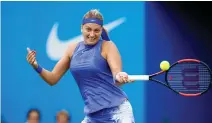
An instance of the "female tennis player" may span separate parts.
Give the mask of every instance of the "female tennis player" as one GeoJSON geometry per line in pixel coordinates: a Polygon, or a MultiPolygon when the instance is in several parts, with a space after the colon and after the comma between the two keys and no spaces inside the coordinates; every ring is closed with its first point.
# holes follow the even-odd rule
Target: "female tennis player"
{"type": "Polygon", "coordinates": [[[85,104],[84,111],[86,115],[82,123],[134,123],[134,119],[133,112],[131,105],[128,99],[126,94],[121,90],[120,86],[125,83],[133,82],[133,80],[129,80],[127,72],[122,72],[122,66],[121,57],[117,48],[115,44],[110,40],[106,31],[103,27],[103,16],[98,10],[94,9],[89,11],[85,14],[83,18],[81,27],[81,31],[83,35],[84,41],[78,42],[72,42],[63,56],[58,62],[55,66],[51,72],[41,67],[37,62],[35,57],[37,52],[32,51],[28,48],[27,60],[47,83],[50,85],[55,85],[69,68],[71,72],[76,81],[81,93],[83,99],[85,104]]]}

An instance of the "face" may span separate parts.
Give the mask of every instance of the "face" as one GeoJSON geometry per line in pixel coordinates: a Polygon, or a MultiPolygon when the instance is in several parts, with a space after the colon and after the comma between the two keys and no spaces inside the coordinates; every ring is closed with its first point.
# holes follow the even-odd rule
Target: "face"
{"type": "Polygon", "coordinates": [[[100,25],[93,23],[87,23],[83,25],[82,24],[81,30],[84,38],[85,44],[92,45],[96,44],[98,41],[101,35],[102,31],[102,27],[100,25]]]}
{"type": "Polygon", "coordinates": [[[39,123],[39,114],[37,112],[33,111],[30,113],[28,120],[28,123],[39,123]]]}
{"type": "Polygon", "coordinates": [[[68,123],[68,116],[63,114],[61,114],[57,116],[57,123],[68,123]]]}

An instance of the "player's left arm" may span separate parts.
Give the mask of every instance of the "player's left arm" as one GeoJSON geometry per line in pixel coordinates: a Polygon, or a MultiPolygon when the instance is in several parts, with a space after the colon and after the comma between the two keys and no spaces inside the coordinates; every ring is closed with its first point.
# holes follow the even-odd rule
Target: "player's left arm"
{"type": "Polygon", "coordinates": [[[105,53],[106,59],[108,63],[114,78],[116,78],[117,80],[116,76],[119,72],[120,73],[125,76],[124,77],[124,78],[119,79],[120,80],[116,82],[116,84],[121,85],[128,81],[128,77],[127,73],[123,72],[122,71],[122,63],[121,56],[118,50],[118,49],[115,44],[111,41],[104,41],[103,46],[105,49],[105,53]]]}

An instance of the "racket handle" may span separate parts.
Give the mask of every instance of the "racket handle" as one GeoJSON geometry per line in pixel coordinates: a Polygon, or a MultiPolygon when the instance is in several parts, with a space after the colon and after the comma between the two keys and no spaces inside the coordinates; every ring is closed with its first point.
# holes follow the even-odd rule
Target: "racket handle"
{"type": "Polygon", "coordinates": [[[137,80],[149,80],[149,75],[128,75],[128,79],[137,80]]]}

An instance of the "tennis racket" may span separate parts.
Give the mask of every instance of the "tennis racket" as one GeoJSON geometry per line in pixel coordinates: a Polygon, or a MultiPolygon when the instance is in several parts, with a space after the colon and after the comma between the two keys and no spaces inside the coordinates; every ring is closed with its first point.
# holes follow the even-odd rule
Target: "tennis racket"
{"type": "Polygon", "coordinates": [[[129,75],[128,77],[129,79],[138,80],[150,80],[161,84],[167,87],[177,93],[183,96],[199,96],[208,91],[212,84],[212,72],[211,70],[206,63],[203,62],[195,59],[184,59],[180,60],[171,65],[169,69],[166,71],[161,71],[151,75],[129,75]],[[165,82],[155,79],[156,75],[157,76],[161,74],[165,74],[165,82]]]}

